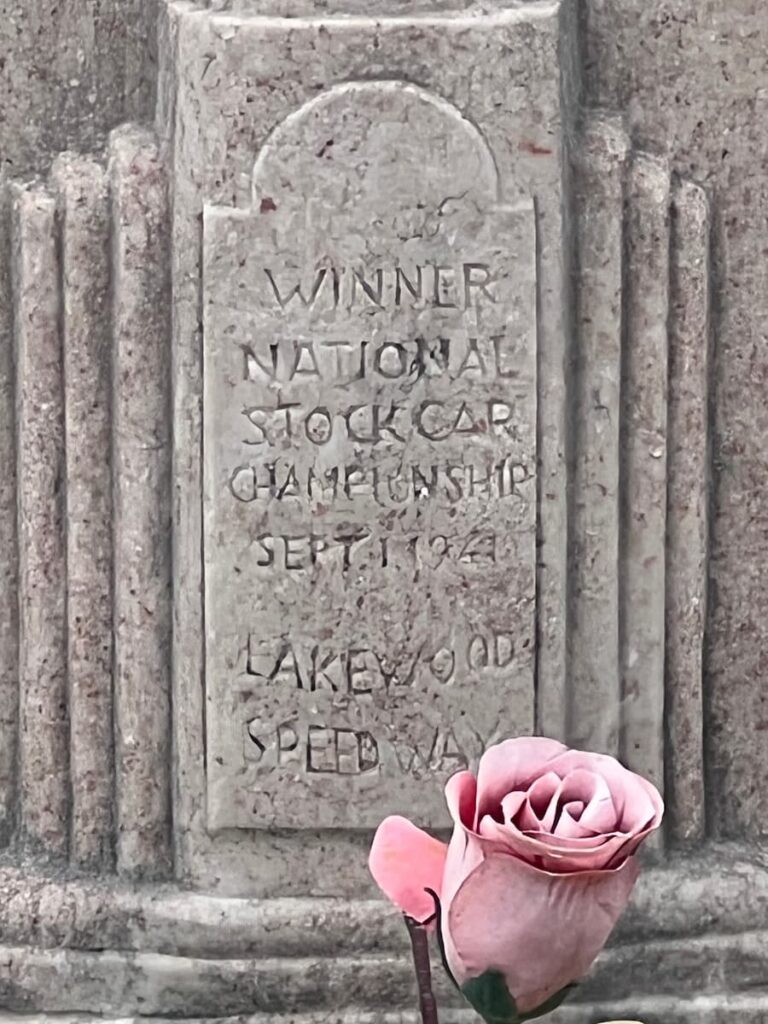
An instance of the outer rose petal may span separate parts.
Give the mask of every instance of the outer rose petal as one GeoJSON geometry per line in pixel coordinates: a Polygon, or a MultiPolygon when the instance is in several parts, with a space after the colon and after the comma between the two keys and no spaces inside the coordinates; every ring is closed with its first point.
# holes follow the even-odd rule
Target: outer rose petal
{"type": "Polygon", "coordinates": [[[450,967],[460,984],[493,968],[502,972],[521,1013],[534,1010],[562,988],[583,977],[602,948],[629,899],[638,871],[635,860],[629,860],[618,870],[559,876],[540,871],[510,855],[492,853],[468,876],[452,900],[444,926],[451,940],[446,946],[450,967]]]}
{"type": "Polygon", "coordinates": [[[615,833],[585,837],[568,838],[541,832],[520,832],[512,826],[501,825],[486,815],[480,826],[480,839],[489,842],[496,850],[503,849],[535,866],[554,873],[570,873],[576,871],[608,870],[619,867],[635,850],[656,825],[634,835],[615,833]]]}
{"type": "Polygon", "coordinates": [[[440,894],[448,846],[424,832],[404,817],[392,816],[385,819],[376,831],[369,856],[369,869],[379,887],[403,912],[421,922],[432,916],[435,910],[433,898],[424,890],[428,887],[440,894]]]}
{"type": "Polygon", "coordinates": [[[475,777],[470,771],[460,771],[449,778],[445,787],[446,800],[450,814],[455,824],[462,824],[471,830],[474,826],[477,785],[475,777]]]}
{"type": "Polygon", "coordinates": [[[461,888],[468,876],[473,873],[484,860],[487,844],[466,829],[461,823],[457,823],[450,842],[445,867],[441,892],[441,905],[443,926],[442,935],[446,957],[449,963],[455,962],[456,956],[450,932],[445,924],[450,913],[451,903],[455,895],[461,888]]]}

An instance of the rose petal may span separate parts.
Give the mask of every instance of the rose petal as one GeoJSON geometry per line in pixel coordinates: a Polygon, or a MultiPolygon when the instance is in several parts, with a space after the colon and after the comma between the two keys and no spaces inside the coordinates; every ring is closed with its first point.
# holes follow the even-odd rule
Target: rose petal
{"type": "Polygon", "coordinates": [[[430,888],[440,895],[448,846],[424,832],[403,817],[392,816],[385,819],[377,829],[369,856],[369,869],[380,889],[405,913],[417,920],[422,922],[432,916],[435,910],[433,898],[424,890],[430,888]]]}
{"type": "Polygon", "coordinates": [[[450,936],[449,965],[460,984],[490,969],[501,971],[521,1013],[534,1010],[567,984],[583,978],[604,944],[629,899],[638,872],[634,861],[627,861],[619,871],[589,872],[563,877],[542,872],[510,856],[492,853],[468,876],[455,895],[444,923],[444,933],[450,936]]]}
{"type": "Polygon", "coordinates": [[[587,752],[569,750],[556,758],[547,768],[564,778],[574,770],[583,769],[602,777],[606,782],[612,798],[616,814],[616,824],[615,831],[630,834],[649,827],[654,828],[660,823],[663,812],[663,803],[660,795],[654,786],[646,780],[625,768],[615,759],[609,756],[587,752]]]}
{"type": "Polygon", "coordinates": [[[501,804],[504,822],[508,824],[512,823],[520,810],[527,800],[527,794],[521,791],[516,791],[506,795],[502,800],[501,804]]]}
{"type": "MultiPolygon", "coordinates": [[[[443,879],[443,885],[440,893],[443,925],[447,919],[453,898],[466,879],[484,860],[487,847],[475,834],[469,831],[462,824],[456,824],[449,844],[443,879]]],[[[455,956],[455,952],[450,934],[447,928],[443,926],[443,942],[445,953],[449,964],[455,956]]]]}
{"type": "Polygon", "coordinates": [[[555,773],[547,772],[532,783],[527,792],[525,803],[515,823],[521,830],[530,829],[548,831],[552,830],[556,817],[558,804],[562,787],[562,781],[555,773]]]}
{"type": "Polygon", "coordinates": [[[577,815],[572,811],[563,816],[552,831],[558,835],[568,837],[584,837],[616,831],[616,813],[608,784],[602,776],[584,769],[574,769],[563,780],[561,801],[582,805],[581,813],[577,815]]]}
{"type": "Polygon", "coordinates": [[[527,836],[548,845],[555,851],[567,852],[572,851],[577,853],[582,850],[594,849],[605,844],[609,840],[615,837],[625,840],[627,837],[622,834],[610,833],[605,834],[601,833],[570,837],[530,830],[523,833],[527,836]]]}
{"type": "Polygon", "coordinates": [[[460,771],[449,778],[445,787],[445,793],[447,805],[452,818],[455,823],[461,823],[471,830],[474,826],[477,783],[473,774],[468,771],[460,771]]]}
{"type": "Polygon", "coordinates": [[[482,756],[479,765],[477,783],[477,806],[474,824],[475,830],[484,815],[494,812],[506,795],[518,789],[528,789],[531,781],[550,768],[553,761],[567,752],[567,748],[557,741],[541,737],[518,737],[490,747],[482,756]]]}
{"type": "Polygon", "coordinates": [[[556,828],[556,834],[561,837],[568,838],[582,838],[585,832],[590,835],[594,836],[594,833],[590,833],[582,827],[578,819],[578,815],[583,811],[584,805],[580,802],[572,802],[565,805],[562,809],[556,828]]]}
{"type": "Polygon", "coordinates": [[[497,848],[502,847],[532,865],[554,873],[567,873],[577,871],[602,870],[610,866],[628,838],[623,835],[608,839],[602,836],[571,838],[556,836],[550,833],[521,832],[513,826],[500,825],[487,815],[480,824],[480,836],[497,848]]]}

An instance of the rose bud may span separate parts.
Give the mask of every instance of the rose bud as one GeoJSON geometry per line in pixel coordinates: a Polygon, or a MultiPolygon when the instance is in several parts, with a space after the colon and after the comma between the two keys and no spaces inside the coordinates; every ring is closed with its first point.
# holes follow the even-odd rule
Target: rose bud
{"type": "Polygon", "coordinates": [[[477,1011],[488,1020],[513,1022],[537,1016],[556,1007],[572,985],[587,973],[628,902],[639,870],[634,855],[641,842],[662,822],[663,804],[656,787],[609,756],[573,750],[546,738],[516,738],[489,748],[480,760],[477,778],[467,770],[452,776],[446,787],[446,798],[455,829],[447,847],[402,817],[387,817],[376,832],[368,863],[379,888],[406,914],[423,923],[436,912],[430,889],[439,897],[441,942],[449,972],[477,1011]]]}

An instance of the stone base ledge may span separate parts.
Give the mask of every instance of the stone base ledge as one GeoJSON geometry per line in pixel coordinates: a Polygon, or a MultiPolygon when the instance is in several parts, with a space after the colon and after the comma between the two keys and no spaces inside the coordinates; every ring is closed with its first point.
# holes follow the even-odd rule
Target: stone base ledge
{"type": "MultiPolygon", "coordinates": [[[[0,945],[80,950],[108,949],[206,959],[325,956],[390,952],[401,953],[406,947],[402,922],[389,904],[378,899],[351,900],[325,897],[257,899],[224,897],[196,892],[173,885],[131,885],[117,879],[96,879],[34,872],[0,864],[0,945]]],[[[646,867],[639,880],[631,904],[615,931],[613,945],[659,940],[686,939],[749,932],[768,921],[768,858],[762,850],[722,844],[693,855],[676,855],[662,865],[646,867]]]]}
{"type": "MultiPolygon", "coordinates": [[[[128,886],[122,882],[33,875],[9,866],[0,869],[0,1009],[45,1021],[35,1010],[68,1024],[84,1018],[61,1016],[87,1008],[115,1019],[199,1019],[261,1024],[260,1014],[292,1024],[379,1024],[410,1024],[415,989],[406,933],[398,914],[383,901],[318,898],[233,899],[197,893],[170,886],[128,886]]],[[[588,1024],[622,1018],[643,1020],[644,1024],[765,1024],[768,1017],[768,871],[759,853],[721,847],[645,870],[633,902],[613,941],[579,991],[577,1000],[551,1019],[553,1024],[588,1024]]],[[[463,1024],[459,1004],[440,970],[436,970],[436,984],[445,1020],[463,1024]]]]}
{"type": "MultiPolygon", "coordinates": [[[[0,1008],[17,1012],[72,1013],[84,1007],[108,1014],[187,1018],[246,1015],[250,1013],[303,1014],[314,1012],[329,1015],[351,1008],[374,1014],[382,1007],[407,1012],[415,1003],[413,968],[408,954],[335,955],[331,949],[324,957],[207,960],[150,953],[60,950],[0,946],[0,1008]]],[[[768,1017],[768,931],[690,940],[666,940],[614,947],[601,956],[590,978],[582,983],[572,1002],[582,1004],[582,1015],[594,1003],[624,1007],[620,1015],[639,1016],[632,1008],[646,1003],[650,993],[665,1006],[684,1005],[695,995],[717,1000],[725,992],[743,1000],[763,993],[765,1021],[768,1017]]],[[[435,974],[435,989],[442,1007],[459,1009],[461,1002],[439,967],[435,974]]]]}
{"type": "MultiPolygon", "coordinates": [[[[542,1024],[600,1024],[611,1021],[637,1019],[646,1024],[765,1024],[768,1014],[768,996],[747,996],[717,995],[696,998],[689,1001],[650,997],[639,1002],[566,1006],[545,1018],[541,1018],[542,1024]]],[[[297,1015],[255,1014],[232,1017],[201,1017],[187,1018],[184,1024],[421,1024],[417,1012],[362,1012],[350,1010],[345,1012],[313,1012],[297,1015]]],[[[109,1017],[87,1014],[0,1014],[0,1024],[141,1024],[172,1024],[179,1018],[137,1016],[109,1017]]],[[[479,1018],[469,1010],[450,1010],[440,1014],[441,1024],[477,1024],[479,1018]]]]}

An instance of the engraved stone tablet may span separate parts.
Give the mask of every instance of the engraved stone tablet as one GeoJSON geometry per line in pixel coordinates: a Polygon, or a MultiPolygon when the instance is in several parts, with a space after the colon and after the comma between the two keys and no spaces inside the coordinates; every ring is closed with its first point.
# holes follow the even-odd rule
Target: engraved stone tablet
{"type": "Polygon", "coordinates": [[[408,84],[350,84],[328,91],[287,119],[272,135],[256,162],[252,210],[206,207],[204,219],[205,533],[207,760],[210,827],[371,827],[389,812],[409,812],[428,825],[446,822],[439,783],[475,760],[488,741],[532,730],[536,514],[536,335],[535,228],[532,202],[504,206],[492,156],[479,132],[447,103],[408,84]]]}

